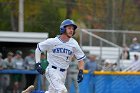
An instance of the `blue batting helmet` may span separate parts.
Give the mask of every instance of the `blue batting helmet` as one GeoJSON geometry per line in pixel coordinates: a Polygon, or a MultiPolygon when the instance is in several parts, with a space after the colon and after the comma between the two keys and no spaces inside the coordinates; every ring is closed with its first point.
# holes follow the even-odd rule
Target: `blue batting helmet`
{"type": "Polygon", "coordinates": [[[65,27],[71,25],[75,28],[73,29],[76,30],[77,26],[74,22],[73,20],[67,19],[63,21],[60,26],[60,32],[61,34],[65,32],[65,27]]]}

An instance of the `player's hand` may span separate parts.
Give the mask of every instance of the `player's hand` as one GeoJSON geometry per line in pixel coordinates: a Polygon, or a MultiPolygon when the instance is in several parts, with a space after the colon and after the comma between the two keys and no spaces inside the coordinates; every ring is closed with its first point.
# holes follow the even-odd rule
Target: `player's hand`
{"type": "Polygon", "coordinates": [[[83,70],[79,70],[78,77],[77,76],[77,81],[78,83],[82,82],[83,78],[83,70]]]}
{"type": "Polygon", "coordinates": [[[35,66],[36,70],[41,74],[42,74],[43,76],[44,72],[41,66],[41,63],[36,63],[35,66]]]}

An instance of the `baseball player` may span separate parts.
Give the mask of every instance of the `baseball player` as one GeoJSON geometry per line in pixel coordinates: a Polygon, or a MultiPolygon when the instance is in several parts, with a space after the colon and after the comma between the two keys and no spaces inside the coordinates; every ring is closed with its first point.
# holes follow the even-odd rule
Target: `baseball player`
{"type": "Polygon", "coordinates": [[[45,75],[49,82],[50,83],[49,88],[47,93],[67,93],[67,90],[64,84],[65,82],[66,77],[67,73],[67,68],[69,67],[69,63],[70,63],[73,56],[75,56],[78,61],[78,66],[79,70],[77,80],[79,84],[83,79],[83,75],[84,63],[83,59],[86,57],[85,55],[79,46],[76,40],[71,37],[75,34],[75,30],[77,29],[77,25],[75,24],[73,20],[67,19],[63,21],[60,26],[60,34],[62,35],[59,35],[54,38],[49,38],[44,41],[37,44],[37,47],[35,52],[36,62],[36,67],[37,71],[41,74],[44,74],[41,66],[40,59],[40,54],[47,51],[47,59],[49,64],[47,68],[46,67],[45,75]]]}

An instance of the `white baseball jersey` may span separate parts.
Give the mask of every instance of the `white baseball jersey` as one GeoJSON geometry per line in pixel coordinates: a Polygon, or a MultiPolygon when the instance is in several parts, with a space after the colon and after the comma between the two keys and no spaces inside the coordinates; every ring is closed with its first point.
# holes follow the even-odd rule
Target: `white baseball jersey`
{"type": "Polygon", "coordinates": [[[73,56],[75,55],[75,56],[79,61],[84,59],[85,57],[85,55],[79,46],[76,40],[72,38],[70,38],[68,42],[63,42],[59,37],[61,36],[56,36],[58,37],[46,39],[45,41],[39,43],[38,45],[38,49],[42,52],[48,51],[47,52],[47,59],[50,65],[53,65],[60,68],[67,69],[69,67],[69,63],[70,63],[73,56]]]}

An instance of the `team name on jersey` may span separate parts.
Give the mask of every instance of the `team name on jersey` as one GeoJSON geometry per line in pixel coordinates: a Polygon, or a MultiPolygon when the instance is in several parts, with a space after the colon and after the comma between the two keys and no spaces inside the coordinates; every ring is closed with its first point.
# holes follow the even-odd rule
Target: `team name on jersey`
{"type": "Polygon", "coordinates": [[[64,48],[54,48],[56,49],[52,49],[53,53],[65,53],[69,55],[73,54],[72,53],[72,51],[68,49],[64,48]]]}

